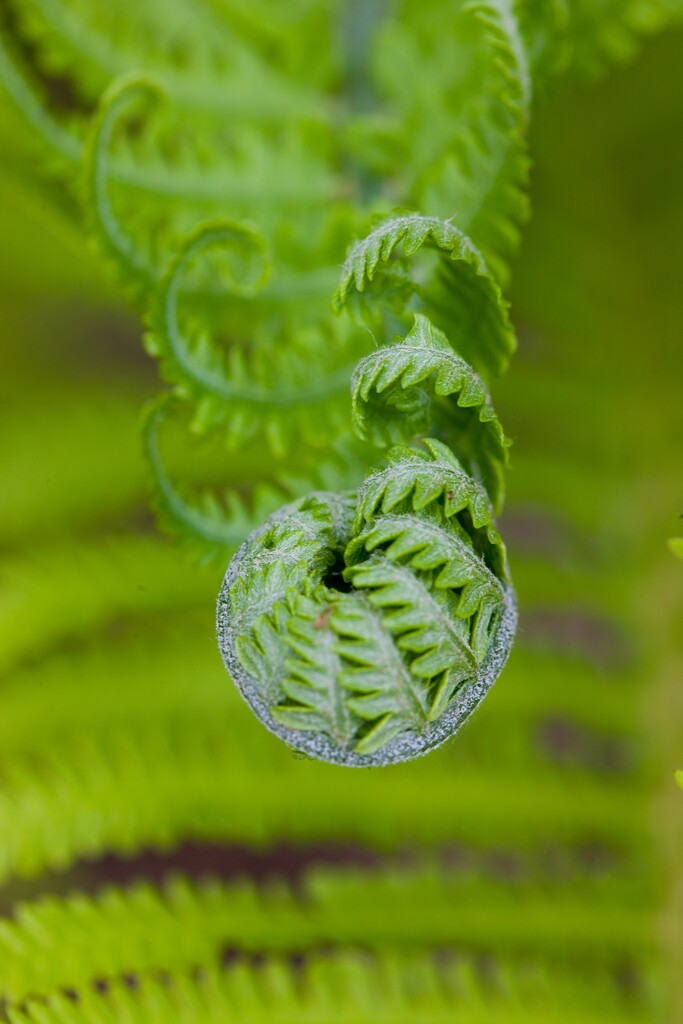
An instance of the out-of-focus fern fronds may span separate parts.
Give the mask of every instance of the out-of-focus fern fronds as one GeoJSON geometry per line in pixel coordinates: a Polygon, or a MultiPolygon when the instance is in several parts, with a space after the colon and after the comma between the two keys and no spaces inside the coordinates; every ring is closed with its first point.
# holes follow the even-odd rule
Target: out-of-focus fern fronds
{"type": "MultiPolygon", "coordinates": [[[[324,4],[302,8],[273,47],[273,22],[264,28],[255,12],[236,14],[233,4],[218,13],[208,4],[173,3],[162,10],[153,0],[135,5],[134,13],[119,5],[108,10],[79,0],[10,0],[6,10],[0,65],[6,96],[41,141],[48,161],[61,166],[70,178],[81,155],[91,109],[113,80],[143,68],[155,90],[169,100],[150,137],[124,143],[111,169],[112,185],[159,198],[156,215],[170,224],[183,215],[179,197],[205,210],[262,218],[285,203],[310,211],[316,197],[323,207],[305,226],[328,217],[323,208],[332,198],[348,200],[382,180],[387,196],[445,217],[453,214],[498,269],[515,249],[519,223],[525,216],[526,159],[523,142],[532,90],[525,39],[535,66],[546,61],[592,70],[608,59],[629,54],[638,36],[681,16],[680,0],[629,2],[523,4],[518,11],[511,0],[484,0],[474,4],[443,0],[425,12],[404,4],[395,20],[363,22],[353,7],[346,13],[324,4]],[[336,26],[345,22],[350,47],[368,31],[372,34],[372,62],[367,75],[331,39],[336,26]],[[352,101],[347,109],[335,102],[335,89],[346,75],[352,101]],[[364,169],[358,181],[343,181],[349,160],[364,169]],[[69,102],[57,102],[53,82],[61,83],[69,102]],[[330,44],[326,60],[314,42],[322,37],[330,44]],[[281,172],[276,181],[266,170],[274,158],[281,172]],[[272,125],[287,125],[286,139],[272,134],[272,125]],[[484,50],[496,59],[471,61],[484,50]],[[220,126],[223,117],[230,119],[231,133],[220,126]],[[317,152],[322,158],[317,167],[310,157],[317,152]],[[329,175],[329,155],[338,173],[329,175]]],[[[127,103],[132,96],[119,88],[105,105],[108,137],[120,94],[127,103]]],[[[98,172],[96,204],[101,207],[107,164],[102,151],[98,172]]],[[[144,253],[144,223],[140,223],[134,252],[144,253]]]]}
{"type": "MultiPolygon", "coordinates": [[[[421,771],[416,778],[400,775],[389,787],[374,779],[367,787],[351,784],[344,802],[331,813],[328,792],[338,784],[334,776],[319,776],[295,809],[270,793],[277,778],[282,786],[306,785],[304,772],[273,756],[272,746],[258,752],[265,760],[261,773],[249,784],[250,748],[234,740],[236,726],[213,726],[208,713],[191,711],[183,724],[176,719],[153,728],[100,729],[91,742],[83,736],[64,737],[62,754],[46,752],[41,758],[17,756],[8,767],[0,817],[4,829],[14,830],[3,846],[1,875],[6,878],[14,872],[28,877],[48,868],[66,868],[79,857],[93,857],[103,850],[131,851],[142,845],[159,846],[188,837],[198,840],[255,843],[285,837],[295,843],[350,840],[387,847],[419,840],[424,843],[497,842],[520,845],[543,842],[551,833],[556,842],[583,844],[596,841],[610,848],[644,842],[643,797],[635,795],[629,780],[592,784],[578,762],[568,798],[565,793],[570,776],[537,757],[504,751],[511,764],[506,782],[497,784],[494,766],[459,771],[463,794],[441,794],[418,808],[407,824],[401,810],[407,800],[418,802],[422,789],[439,785],[435,772],[421,771]],[[534,792],[517,797],[530,766],[547,776],[534,792]],[[477,809],[493,789],[504,808],[477,809]],[[196,738],[186,736],[184,727],[193,726],[201,735],[196,738]],[[46,779],[35,779],[36,764],[40,764],[46,779]],[[468,819],[454,825],[453,816],[468,819]]],[[[594,745],[597,764],[602,749],[610,750],[609,741],[598,734],[594,745]]],[[[216,710],[224,714],[221,703],[216,699],[216,710]]]]}
{"type": "Polygon", "coordinates": [[[683,19],[683,6],[679,0],[604,0],[571,0],[569,30],[571,59],[575,67],[581,72],[593,75],[612,62],[623,62],[629,60],[638,50],[642,37],[655,33],[671,22],[678,23],[683,19]]]}
{"type": "MultiPolygon", "coordinates": [[[[285,404],[275,406],[267,423],[256,424],[251,433],[256,433],[240,451],[230,453],[233,484],[221,487],[225,458],[225,439],[223,431],[213,431],[207,440],[204,433],[187,429],[187,420],[195,413],[191,403],[166,395],[148,405],[143,426],[143,438],[152,481],[155,510],[164,529],[188,547],[201,561],[226,560],[251,530],[286,501],[307,493],[311,487],[322,490],[347,490],[355,484],[360,466],[371,466],[378,456],[374,449],[344,435],[321,455],[317,444],[295,447],[284,461],[278,457],[280,446],[298,428],[314,430],[316,403],[302,403],[303,415],[297,424],[285,404]],[[164,434],[174,426],[174,455],[179,470],[174,474],[164,458],[164,434]],[[195,483],[190,472],[193,457],[204,466],[195,483]],[[272,442],[270,452],[264,452],[259,429],[267,432],[272,442]],[[198,443],[178,459],[178,454],[188,437],[198,443]]],[[[231,428],[244,431],[246,423],[233,408],[231,428]]],[[[251,401],[258,405],[259,395],[254,394],[251,401]]],[[[244,400],[249,405],[249,395],[245,393],[244,400]]]]}
{"type": "MultiPolygon", "coordinates": [[[[218,222],[200,230],[186,242],[161,284],[151,311],[147,343],[149,351],[160,359],[163,375],[197,406],[193,427],[202,432],[219,428],[226,433],[229,446],[234,448],[258,436],[279,456],[305,444],[322,447],[322,437],[338,435],[345,427],[338,410],[344,407],[338,398],[346,395],[358,340],[351,339],[348,329],[329,329],[324,332],[289,331],[284,326],[265,350],[247,351],[247,338],[224,354],[206,338],[182,328],[182,281],[190,264],[205,251],[216,247],[230,249],[234,241],[238,256],[249,262],[255,255],[257,275],[266,272],[262,263],[261,236],[245,225],[218,222]],[[311,365],[319,364],[319,380],[311,380],[311,365]],[[317,350],[323,345],[327,354],[320,358],[317,350]]],[[[231,277],[224,285],[228,293],[257,300],[264,279],[238,281],[231,277]]]]}
{"type": "MultiPolygon", "coordinates": [[[[636,850],[644,835],[640,813],[644,792],[636,793],[631,759],[637,720],[623,668],[615,668],[620,682],[574,660],[560,673],[553,659],[541,650],[520,658],[476,729],[464,732],[458,745],[411,767],[341,780],[340,770],[295,760],[253,721],[244,721],[236,695],[226,689],[210,640],[178,607],[164,609],[164,621],[185,640],[186,648],[168,644],[167,631],[145,631],[152,649],[142,660],[130,643],[79,663],[70,658],[47,672],[34,668],[6,681],[3,690],[6,763],[1,815],[4,836],[2,873],[34,874],[46,867],[64,867],[108,849],[125,850],[177,841],[184,837],[235,842],[353,840],[390,849],[417,840],[427,844],[490,843],[532,846],[550,837],[574,845],[598,842],[608,849],[636,850]],[[565,760],[554,761],[543,737],[565,719],[577,724],[565,760]],[[43,722],[42,699],[54,709],[49,722],[43,722]],[[457,787],[439,784],[453,772],[461,781],[457,787]],[[533,764],[537,776],[532,787],[524,783],[533,764]],[[129,663],[124,693],[116,692],[129,663]],[[501,759],[507,766],[504,780],[499,776],[501,759]],[[331,808],[329,791],[339,794],[331,808]],[[547,694],[546,679],[556,680],[547,694]]],[[[530,605],[551,591],[538,585],[526,588],[530,605]]],[[[186,566],[187,584],[198,572],[186,566]]]]}
{"type": "Polygon", "coordinates": [[[97,1024],[125,1019],[133,1024],[151,1021],[211,1024],[235,1017],[255,1022],[318,1021],[336,1020],[342,1024],[401,1024],[411,1022],[436,1024],[466,1021],[470,1024],[521,1024],[538,1018],[552,1024],[617,1024],[628,1011],[630,1021],[647,1020],[647,1000],[627,1001],[617,982],[584,974],[580,983],[564,965],[539,972],[513,961],[499,963],[494,971],[484,971],[476,961],[390,953],[371,955],[354,951],[308,955],[296,975],[287,957],[270,957],[257,966],[245,961],[223,969],[212,965],[197,972],[178,974],[172,982],[149,976],[132,986],[118,980],[108,985],[106,993],[88,990],[78,993],[78,1000],[58,992],[44,1001],[35,999],[9,1013],[10,1024],[54,1024],[97,1024]],[[549,1006],[547,999],[551,991],[558,1000],[549,1006]]]}
{"type": "Polygon", "coordinates": [[[518,890],[466,872],[460,876],[429,867],[410,871],[387,867],[380,873],[317,872],[308,877],[304,903],[279,886],[259,892],[249,885],[231,886],[210,881],[198,886],[177,878],[159,891],[147,885],[136,885],[125,891],[109,889],[93,900],[82,895],[21,905],[15,921],[3,923],[0,930],[6,993],[15,1003],[35,994],[50,994],[66,987],[80,991],[105,971],[110,976],[153,973],[160,963],[172,971],[215,962],[224,950],[238,947],[246,953],[304,953],[328,946],[374,950],[416,951],[428,948],[457,948],[466,936],[471,951],[484,953],[489,945],[489,933],[499,922],[498,952],[507,958],[529,954],[542,930],[549,963],[565,960],[570,953],[588,966],[600,962],[616,965],[626,951],[651,952],[656,941],[638,888],[583,879],[582,898],[577,900],[573,885],[554,889],[552,910],[543,895],[518,882],[518,890]],[[597,920],[593,912],[596,903],[610,910],[597,920]],[[514,913],[522,897],[525,903],[525,914],[514,913]],[[127,943],[116,943],[116,936],[128,935],[127,943]],[[106,965],[100,960],[105,949],[109,951],[106,965]]]}
{"type": "Polygon", "coordinates": [[[636,55],[645,39],[671,24],[678,25],[683,18],[683,6],[679,0],[553,0],[547,4],[544,0],[527,0],[522,24],[533,76],[542,91],[550,81],[568,70],[575,75],[593,78],[613,64],[625,63],[636,55]]]}
{"type": "Polygon", "coordinates": [[[32,660],[60,644],[140,614],[160,613],[180,607],[189,608],[210,598],[215,588],[215,575],[188,572],[169,544],[136,532],[84,542],[72,540],[40,546],[8,556],[0,562],[0,635],[2,642],[0,657],[0,673],[25,660],[32,660]]]}
{"type": "MultiPolygon", "coordinates": [[[[108,94],[91,143],[95,218],[124,263],[143,260],[156,197],[156,216],[173,228],[175,241],[187,214],[179,200],[200,209],[267,220],[273,227],[284,210],[296,209],[300,242],[314,250],[352,199],[372,194],[383,181],[384,205],[406,201],[442,216],[453,215],[498,266],[512,253],[525,204],[521,189],[527,176],[523,142],[531,96],[531,81],[514,4],[509,0],[473,4],[441,0],[425,18],[405,3],[395,19],[366,24],[354,9],[310,8],[296,25],[301,45],[308,38],[306,65],[322,30],[331,43],[326,62],[318,61],[309,81],[285,57],[286,43],[264,55],[252,22],[222,23],[206,6],[175,2],[171,17],[150,0],[131,13],[115,7],[104,16],[95,6],[73,0],[20,0],[11,3],[2,66],[7,92],[52,152],[68,164],[79,159],[91,105],[115,78],[143,68],[149,76],[108,94]],[[154,132],[142,140],[121,140],[110,170],[106,152],[120,109],[149,87],[168,98],[164,113],[156,111],[154,132]],[[121,248],[109,205],[106,178],[135,203],[141,189],[148,205],[133,241],[121,248]],[[362,43],[363,32],[372,34],[372,59],[367,72],[330,37],[341,24],[351,46],[362,43]],[[41,79],[67,79],[75,95],[67,116],[50,99],[41,79]],[[348,85],[350,100],[339,104],[336,96],[340,80],[348,85]],[[268,171],[274,160],[281,171],[275,179],[268,171]],[[439,36],[443,24],[453,25],[450,34],[439,36]],[[220,122],[229,117],[230,132],[220,122]],[[353,164],[360,173],[348,176],[353,164]]],[[[153,273],[160,260],[147,251],[147,268],[153,273]]],[[[289,231],[286,239],[290,253],[296,237],[289,231]]]]}
{"type": "MultiPolygon", "coordinates": [[[[10,0],[4,19],[1,69],[7,98],[41,137],[49,160],[61,162],[69,182],[82,179],[87,219],[103,250],[137,303],[151,307],[149,343],[176,388],[196,405],[193,427],[205,433],[220,427],[237,447],[256,429],[281,456],[303,437],[326,447],[345,426],[346,409],[335,397],[349,366],[362,354],[362,338],[327,318],[327,297],[349,235],[359,231],[368,217],[405,203],[456,221],[480,249],[496,277],[504,281],[526,207],[527,158],[524,151],[534,69],[542,57],[557,61],[569,38],[597,37],[618,18],[606,3],[589,32],[580,2],[562,14],[561,5],[514,4],[511,0],[440,0],[426,12],[402,3],[391,18],[339,9],[335,4],[305,5],[282,31],[298,37],[273,45],[274,24],[259,27],[258,14],[220,4],[175,2],[167,13],[154,0],[105,12],[84,0],[10,0]],[[228,212],[237,231],[269,248],[275,273],[251,294],[236,285],[233,255],[215,246],[220,230],[191,234],[170,268],[166,264],[198,222],[228,212]],[[302,385],[314,352],[318,382],[315,395],[302,385]],[[296,414],[281,411],[285,396],[295,397],[296,414]],[[328,42],[325,60],[317,40],[328,42]]],[[[225,532],[239,539],[243,521],[228,511],[187,514],[163,505],[170,486],[163,478],[156,483],[163,520],[190,540],[198,527],[201,550],[226,551],[225,532]]],[[[446,273],[437,327],[465,313],[472,296],[458,298],[446,273]]]]}

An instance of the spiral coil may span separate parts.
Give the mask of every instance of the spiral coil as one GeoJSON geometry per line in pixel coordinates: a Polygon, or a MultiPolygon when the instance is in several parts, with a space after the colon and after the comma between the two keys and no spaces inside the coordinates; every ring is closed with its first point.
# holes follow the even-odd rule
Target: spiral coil
{"type": "MultiPolygon", "coordinates": [[[[292,747],[310,756],[345,765],[385,765],[422,755],[450,738],[476,708],[502,670],[515,636],[516,606],[504,546],[494,524],[494,510],[501,507],[508,445],[483,381],[424,310],[439,309],[445,322],[443,295],[451,298],[457,313],[458,294],[478,288],[486,301],[479,315],[477,355],[483,367],[505,363],[513,342],[502,300],[478,252],[449,224],[414,215],[384,224],[351,252],[335,301],[337,309],[359,300],[356,313],[375,334],[392,324],[412,322],[412,326],[359,361],[352,378],[352,420],[357,436],[388,450],[388,465],[369,473],[356,492],[315,492],[280,509],[248,537],[228,567],[218,602],[218,637],[225,665],[245,699],[263,723],[292,747]],[[433,279],[425,290],[425,274],[414,265],[416,251],[436,250],[438,274],[443,275],[444,259],[457,265],[456,276],[446,279],[441,299],[433,279]]],[[[456,330],[464,329],[457,315],[450,318],[456,330]]]]}

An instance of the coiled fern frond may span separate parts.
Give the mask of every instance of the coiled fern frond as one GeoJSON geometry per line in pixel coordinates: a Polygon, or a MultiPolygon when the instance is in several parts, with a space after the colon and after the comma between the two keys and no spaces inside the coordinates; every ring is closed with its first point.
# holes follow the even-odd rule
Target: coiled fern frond
{"type": "MultiPolygon", "coordinates": [[[[399,198],[448,212],[449,195],[463,201],[461,220],[504,276],[513,222],[523,218],[524,142],[532,89],[525,47],[512,5],[501,2],[462,7],[460,43],[467,52],[489,47],[497,59],[473,64],[481,70],[454,123],[450,84],[442,111],[419,89],[404,93],[386,73],[386,59],[430,61],[437,79],[453,72],[433,19],[386,25],[375,41],[376,66],[359,72],[350,64],[350,108],[333,110],[328,79],[309,89],[306,103],[279,68],[270,69],[238,41],[222,67],[239,72],[241,87],[253,74],[256,110],[235,110],[241,130],[232,140],[224,135],[209,89],[186,89],[187,73],[161,65],[143,74],[126,69],[127,44],[91,38],[92,64],[119,70],[121,76],[105,92],[88,133],[84,164],[86,204],[94,234],[135,300],[148,308],[148,350],[157,357],[193,433],[222,436],[232,450],[264,442],[276,459],[288,458],[287,480],[249,496],[250,515],[257,518],[279,491],[302,494],[314,483],[309,450],[333,453],[332,439],[349,434],[344,394],[353,370],[354,433],[369,447],[430,435],[459,453],[446,475],[468,477],[496,512],[502,505],[505,440],[482,381],[505,368],[514,343],[497,282],[469,237],[438,217],[401,216],[383,224],[349,257],[335,301],[337,310],[366,291],[352,318],[330,319],[325,298],[341,238],[399,198]],[[380,147],[354,89],[367,90],[371,78],[389,118],[380,147]],[[192,224],[229,203],[236,217],[192,224]],[[279,108],[286,132],[273,133],[272,113],[279,108]],[[207,143],[208,166],[197,170],[197,156],[207,143]],[[383,347],[367,355],[369,332],[383,347]],[[403,330],[402,344],[386,344],[396,330],[403,330]],[[154,127],[139,133],[138,119],[154,127]],[[406,150],[405,121],[412,125],[406,150]]],[[[287,558],[276,542],[249,590],[247,575],[238,581],[250,614],[244,622],[233,600],[231,628],[222,630],[232,671],[256,672],[279,728],[301,745],[325,737],[353,758],[380,754],[394,759],[438,743],[475,707],[504,662],[514,625],[514,607],[502,549],[446,488],[447,511],[438,497],[422,507],[410,494],[381,521],[375,514],[350,526],[351,500],[320,496],[295,502],[293,533],[320,541],[305,572],[315,570],[294,602],[289,570],[306,559],[279,516],[276,521],[287,558]],[[394,587],[399,569],[420,585],[404,603],[402,625],[390,634],[385,557],[394,587]],[[345,596],[332,616],[330,577],[340,570],[346,548],[345,596]],[[375,628],[374,654],[363,653],[362,615],[375,628]]],[[[230,551],[246,533],[242,502],[203,490],[198,502],[173,483],[162,462],[156,430],[172,405],[166,402],[151,409],[145,435],[163,521],[195,539],[203,554],[230,551]]],[[[56,54],[82,45],[65,21],[61,41],[47,47],[56,54]]],[[[372,460],[362,451],[344,483],[352,488],[372,460]]],[[[39,28],[45,7],[39,0],[31,35],[39,53],[46,40],[39,28]]],[[[432,471],[444,472],[432,446],[432,471]]]]}
{"type": "MultiPolygon", "coordinates": [[[[147,322],[149,351],[159,359],[170,391],[148,408],[144,438],[162,524],[206,559],[227,560],[258,525],[243,583],[265,585],[260,603],[235,594],[244,629],[235,639],[242,671],[263,682],[266,711],[299,750],[310,737],[347,763],[379,763],[413,742],[426,748],[478,698],[513,599],[496,520],[503,499],[506,440],[487,396],[490,388],[518,446],[511,513],[501,529],[515,549],[515,580],[527,619],[505,681],[474,727],[430,757],[383,772],[356,772],[295,757],[248,713],[222,671],[206,616],[219,582],[217,570],[200,571],[148,536],[129,426],[135,388],[118,411],[104,405],[115,379],[86,401],[84,387],[36,387],[64,354],[53,331],[24,354],[26,393],[4,375],[1,525],[4,530],[0,608],[0,901],[13,915],[0,923],[0,1011],[14,1022],[262,1019],[592,1022],[663,1019],[660,937],[662,865],[650,829],[661,765],[669,788],[680,742],[650,758],[643,708],[656,702],[662,657],[631,661],[630,651],[664,634],[668,619],[636,531],[651,532],[660,556],[663,490],[624,485],[636,462],[654,476],[661,424],[631,414],[642,398],[643,336],[663,336],[631,304],[621,321],[613,312],[649,266],[632,267],[630,232],[615,232],[610,244],[627,254],[612,275],[606,263],[586,290],[596,221],[571,236],[554,219],[530,251],[541,262],[525,317],[547,336],[506,391],[494,385],[515,347],[501,295],[525,210],[525,134],[530,97],[541,95],[563,62],[600,65],[674,0],[459,3],[381,5],[364,44],[367,4],[338,5],[317,0],[151,0],[102,6],[87,0],[7,0],[0,12],[0,76],[56,174],[76,186],[92,233],[147,322]],[[279,874],[271,887],[197,881],[205,863],[231,876],[234,851],[279,874]],[[597,278],[604,317],[591,375],[581,354],[583,305],[597,278]],[[544,276],[556,244],[573,268],[564,281],[544,276]],[[348,257],[332,317],[328,306],[350,237],[367,237],[348,257]],[[607,424],[616,424],[628,469],[608,453],[607,424]],[[292,851],[299,865],[294,894],[279,875],[292,851]],[[12,466],[23,419],[27,479],[12,466]],[[373,868],[347,871],[346,853],[373,868]]],[[[574,170],[572,192],[608,193],[598,163],[574,170]]],[[[567,145],[605,143],[583,123],[567,127],[567,145]]],[[[672,357],[653,378],[675,391],[672,357]]],[[[543,177],[561,181],[561,157],[543,177]]]]}
{"type": "MultiPolygon", "coordinates": [[[[313,493],[280,511],[248,538],[228,569],[219,601],[219,640],[226,664],[246,700],[270,729],[309,754],[345,764],[389,763],[425,752],[451,736],[476,707],[504,665],[514,633],[515,605],[502,544],[493,522],[493,508],[501,508],[507,443],[482,380],[423,312],[413,312],[413,329],[362,358],[352,376],[353,427],[361,439],[381,447],[435,431],[444,440],[426,438],[423,448],[398,447],[390,455],[390,468],[371,473],[356,494],[313,493]]],[[[499,292],[471,241],[446,223],[413,215],[383,224],[350,252],[334,302],[339,309],[369,284],[375,287],[360,313],[367,323],[382,329],[386,306],[393,320],[397,302],[427,304],[436,292],[408,263],[426,244],[437,250],[436,274],[448,258],[456,312],[466,303],[479,310],[476,323],[452,316],[456,336],[478,341],[477,360],[490,374],[504,365],[515,344],[499,292]],[[400,248],[404,256],[390,262],[400,248]]]]}
{"type": "Polygon", "coordinates": [[[0,64],[8,95],[29,121],[50,159],[77,180],[92,233],[136,304],[147,311],[147,342],[174,394],[150,408],[144,435],[161,521],[207,558],[231,554],[250,530],[284,500],[295,499],[243,548],[232,571],[246,574],[221,602],[221,629],[229,668],[250,678],[242,689],[266,701],[260,712],[302,745],[319,731],[352,757],[377,755],[413,734],[432,746],[441,721],[471,694],[474,707],[504,661],[513,625],[514,605],[505,556],[491,517],[502,509],[507,443],[486,391],[491,379],[506,368],[515,343],[500,292],[526,211],[526,133],[535,82],[580,53],[585,24],[592,21],[613,39],[636,15],[615,12],[607,0],[591,13],[585,5],[517,5],[510,0],[441,1],[422,11],[405,2],[392,18],[305,4],[297,14],[298,31],[274,48],[274,24],[230,4],[178,5],[163,19],[155,2],[100,17],[85,0],[11,0],[0,64]],[[159,430],[170,421],[186,423],[188,432],[264,462],[246,488],[176,484],[162,457],[159,430]],[[352,315],[331,319],[327,303],[345,242],[379,217],[384,219],[348,256],[333,303],[352,315]],[[43,79],[65,75],[74,93],[65,110],[51,100],[43,79]],[[403,444],[386,469],[359,480],[376,463],[372,449],[403,444]],[[321,31],[339,36],[340,45],[312,58],[321,31]],[[352,383],[353,444],[344,393],[352,383]],[[385,215],[405,205],[430,213],[385,215]]]}

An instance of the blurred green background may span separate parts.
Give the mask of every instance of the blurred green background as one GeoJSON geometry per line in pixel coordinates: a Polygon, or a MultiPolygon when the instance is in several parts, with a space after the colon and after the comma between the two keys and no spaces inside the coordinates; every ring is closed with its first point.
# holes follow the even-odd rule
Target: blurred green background
{"type": "Polygon", "coordinates": [[[570,85],[540,105],[531,134],[533,215],[514,269],[511,302],[521,345],[512,369],[496,393],[496,405],[514,445],[503,526],[521,602],[520,636],[508,668],[477,715],[455,742],[421,762],[374,771],[352,771],[298,759],[255,721],[226,678],[213,638],[213,606],[222,568],[198,569],[157,532],[148,510],[138,425],[141,406],[157,389],[157,368],[141,353],[139,321],[126,308],[59,198],[13,171],[11,152],[0,170],[0,326],[0,907],[11,916],[20,901],[35,909],[21,938],[0,930],[0,977],[9,991],[18,965],[35,980],[25,990],[44,993],[70,986],[79,970],[90,978],[118,976],[136,965],[188,969],[200,963],[266,962],[280,955],[289,966],[332,949],[372,951],[418,983],[424,960],[454,963],[465,981],[424,1018],[480,1021],[683,1021],[683,797],[672,776],[683,763],[683,573],[667,547],[683,511],[682,442],[683,32],[648,41],[638,59],[598,81],[570,85]],[[73,891],[98,895],[112,881],[125,893],[145,881],[162,887],[178,872],[199,884],[198,906],[178,892],[159,897],[169,916],[138,903],[102,911],[97,927],[73,906],[40,901],[73,891]],[[222,880],[206,891],[204,876],[222,880]]]}

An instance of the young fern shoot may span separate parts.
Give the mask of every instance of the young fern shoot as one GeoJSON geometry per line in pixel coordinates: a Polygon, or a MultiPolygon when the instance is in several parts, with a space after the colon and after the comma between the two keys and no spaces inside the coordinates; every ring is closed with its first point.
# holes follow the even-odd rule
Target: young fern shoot
{"type": "Polygon", "coordinates": [[[46,163],[77,189],[92,236],[134,305],[146,315],[146,350],[157,359],[170,392],[150,406],[145,422],[144,443],[160,522],[204,560],[232,558],[219,600],[219,642],[233,680],[265,724],[297,749],[343,764],[389,763],[429,750],[453,733],[477,705],[503,666],[514,634],[515,603],[502,543],[493,523],[503,504],[507,442],[489,397],[489,385],[507,366],[516,344],[501,294],[527,211],[527,131],[534,88],[549,77],[563,24],[555,9],[503,0],[438,0],[426,6],[399,0],[389,8],[377,3],[358,26],[358,5],[306,4],[274,48],[255,25],[224,24],[211,6],[190,5],[191,15],[165,27],[152,67],[134,45],[137,12],[123,5],[115,20],[121,35],[103,32],[95,17],[87,33],[54,32],[34,13],[31,47],[0,49],[0,80],[46,163]],[[23,56],[28,49],[40,64],[86,68],[75,108],[66,113],[50,102],[23,56]],[[206,481],[193,461],[186,481],[163,436],[178,432],[215,452],[206,481]],[[305,38],[307,61],[294,58],[305,38]]]}
{"type": "Polygon", "coordinates": [[[504,547],[493,519],[503,500],[503,477],[508,445],[482,379],[420,308],[430,308],[447,271],[459,304],[476,296],[477,323],[453,319],[453,334],[470,342],[475,326],[481,343],[475,356],[483,374],[491,375],[506,363],[515,343],[500,294],[475,246],[446,223],[414,215],[387,221],[351,250],[334,303],[338,311],[362,298],[356,310],[381,344],[359,362],[352,377],[352,422],[357,436],[380,448],[392,443],[387,467],[370,473],[355,493],[315,492],[277,511],[245,541],[228,568],[218,602],[218,635],[225,664],[245,699],[265,725],[292,746],[308,755],[344,765],[385,765],[426,753],[452,736],[483,699],[505,664],[515,632],[516,608],[504,547]],[[428,245],[439,254],[429,277],[414,278],[411,258],[428,245]],[[413,326],[403,335],[386,337],[386,319],[400,323],[399,311],[413,326]],[[397,283],[406,308],[396,309],[397,283]]]}

